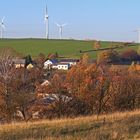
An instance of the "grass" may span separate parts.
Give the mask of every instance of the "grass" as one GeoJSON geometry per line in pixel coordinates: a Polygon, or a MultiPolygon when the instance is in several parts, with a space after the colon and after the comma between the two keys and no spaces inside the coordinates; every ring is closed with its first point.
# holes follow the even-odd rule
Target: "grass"
{"type": "MultiPolygon", "coordinates": [[[[43,54],[48,55],[49,53],[53,53],[57,52],[60,55],[66,57],[78,58],[82,55],[78,52],[81,50],[89,50],[93,49],[93,41],[89,41],[71,40],[54,40],[36,39],[2,39],[4,40],[0,40],[0,48],[10,47],[13,48],[20,53],[24,54],[25,55],[31,54],[34,58],[35,57],[40,53],[45,53],[43,54]]],[[[93,53],[89,53],[90,57],[92,58],[96,58],[97,54],[97,52],[91,52],[93,53]]],[[[102,47],[109,47],[110,43],[111,42],[102,42],[102,47]]],[[[134,49],[137,49],[137,47],[134,47],[134,49]]]]}
{"type": "Polygon", "coordinates": [[[46,120],[34,122],[24,123],[17,123],[2,125],[0,128],[0,140],[92,140],[120,140],[127,139],[125,140],[132,139],[140,139],[140,110],[139,110],[132,112],[116,113],[107,115],[103,115],[99,117],[95,116],[81,117],[73,119],[67,119],[51,120],[53,121],[46,120]]]}

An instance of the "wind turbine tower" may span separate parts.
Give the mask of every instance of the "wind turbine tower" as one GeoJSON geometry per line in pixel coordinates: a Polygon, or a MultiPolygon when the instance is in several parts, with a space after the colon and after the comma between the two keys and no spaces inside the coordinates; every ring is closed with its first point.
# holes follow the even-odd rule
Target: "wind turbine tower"
{"type": "Polygon", "coordinates": [[[3,37],[3,33],[5,30],[5,26],[4,21],[5,17],[3,17],[0,23],[0,28],[1,36],[1,40],[3,37]]]}
{"type": "Polygon", "coordinates": [[[48,13],[47,4],[46,5],[46,9],[45,16],[46,28],[46,39],[49,39],[49,17],[48,13]]]}
{"type": "Polygon", "coordinates": [[[60,39],[62,39],[63,31],[63,27],[67,25],[68,24],[61,24],[61,25],[57,23],[55,23],[59,29],[59,33],[60,39]]]}
{"type": "Polygon", "coordinates": [[[138,43],[140,43],[140,29],[138,29],[134,31],[138,33],[138,43]]]}

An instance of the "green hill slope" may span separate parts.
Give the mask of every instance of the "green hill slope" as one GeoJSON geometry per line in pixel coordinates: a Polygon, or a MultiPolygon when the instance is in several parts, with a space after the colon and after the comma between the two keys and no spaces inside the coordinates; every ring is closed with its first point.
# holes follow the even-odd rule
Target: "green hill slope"
{"type": "MultiPolygon", "coordinates": [[[[0,48],[9,47],[13,48],[20,53],[24,54],[25,55],[31,54],[34,58],[35,57],[40,53],[44,53],[46,55],[50,54],[48,53],[53,53],[57,52],[60,55],[66,57],[71,57],[75,58],[80,57],[81,54],[78,52],[81,50],[89,50],[93,49],[93,41],[89,41],[71,40],[54,40],[36,39],[3,39],[5,40],[0,40],[0,48]]],[[[110,43],[111,42],[102,42],[102,47],[109,47],[110,43]]],[[[92,58],[95,58],[97,54],[97,52],[93,52],[89,53],[92,58]]],[[[137,48],[136,46],[135,49],[137,48]]]]}

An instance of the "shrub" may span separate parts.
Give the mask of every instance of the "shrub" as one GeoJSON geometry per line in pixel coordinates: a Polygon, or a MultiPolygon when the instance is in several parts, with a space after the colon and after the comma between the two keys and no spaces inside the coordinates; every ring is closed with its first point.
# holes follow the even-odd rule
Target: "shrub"
{"type": "Polygon", "coordinates": [[[136,53],[138,52],[132,49],[128,49],[130,50],[125,51],[121,54],[121,58],[125,60],[132,61],[136,61],[140,60],[140,57],[138,53],[136,53]]]}
{"type": "Polygon", "coordinates": [[[121,61],[120,60],[120,58],[118,52],[113,50],[108,50],[104,51],[100,53],[99,54],[97,60],[98,63],[113,63],[121,61]]]}

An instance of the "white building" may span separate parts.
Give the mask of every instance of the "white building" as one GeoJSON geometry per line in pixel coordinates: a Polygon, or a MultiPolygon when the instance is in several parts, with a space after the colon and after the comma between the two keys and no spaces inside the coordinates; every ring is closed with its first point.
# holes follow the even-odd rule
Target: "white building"
{"type": "Polygon", "coordinates": [[[53,70],[54,69],[63,70],[67,70],[71,67],[70,66],[68,63],[64,63],[60,64],[62,63],[59,63],[52,65],[53,70]]]}
{"type": "Polygon", "coordinates": [[[59,62],[56,60],[48,60],[46,61],[45,61],[44,65],[44,69],[48,69],[53,68],[51,67],[59,62]]]}
{"type": "Polygon", "coordinates": [[[61,63],[67,63],[71,66],[70,67],[77,64],[79,61],[79,59],[62,59],[58,62],[61,63]]]}
{"type": "Polygon", "coordinates": [[[57,61],[59,60],[47,60],[44,64],[44,69],[52,69],[50,68],[54,69],[63,70],[67,70],[74,65],[76,65],[79,61],[79,59],[60,59],[62,60],[57,61]]]}

